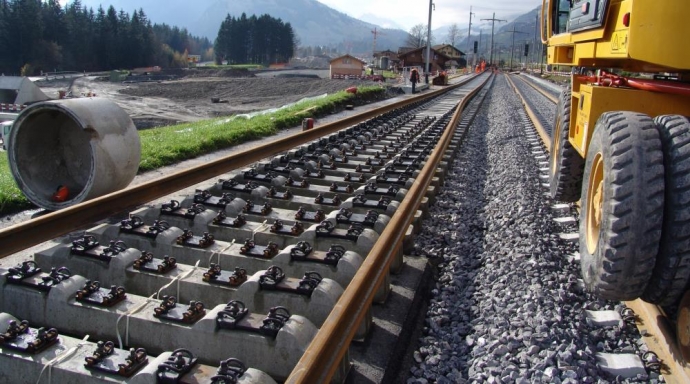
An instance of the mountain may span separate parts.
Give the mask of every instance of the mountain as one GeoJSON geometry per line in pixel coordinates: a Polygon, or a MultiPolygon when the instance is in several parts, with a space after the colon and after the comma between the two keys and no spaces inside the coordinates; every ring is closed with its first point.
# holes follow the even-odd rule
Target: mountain
{"type": "Polygon", "coordinates": [[[187,28],[193,35],[204,36],[214,40],[217,35],[220,25],[227,15],[238,16],[245,12],[248,16],[266,14],[290,22],[303,46],[350,46],[353,53],[370,53],[373,48],[373,31],[375,27],[380,33],[377,37],[376,50],[390,49],[394,50],[403,45],[407,37],[407,31],[385,28],[386,21],[381,25],[362,21],[335,10],[315,0],[198,0],[193,2],[185,0],[152,0],[145,2],[137,0],[81,0],[84,6],[96,8],[103,2],[104,8],[112,4],[118,11],[123,10],[131,14],[134,10],[142,8],[152,22],[169,24],[187,28]]]}
{"type": "MultiPolygon", "coordinates": [[[[450,26],[446,25],[432,30],[433,44],[450,44],[450,41],[448,37],[450,26]]],[[[466,50],[466,46],[460,43],[466,40],[467,36],[468,28],[468,24],[457,24],[458,30],[458,34],[456,37],[455,44],[456,48],[457,48],[464,52],[466,50]]]]}
{"type": "Polygon", "coordinates": [[[398,29],[403,30],[405,28],[395,22],[395,21],[378,16],[370,13],[359,15],[358,19],[365,22],[379,26],[383,28],[390,29],[398,29]]]}
{"type": "MultiPolygon", "coordinates": [[[[534,46],[541,47],[539,32],[535,17],[540,14],[541,7],[537,7],[531,11],[517,17],[513,20],[506,23],[496,23],[494,33],[494,55],[506,60],[510,59],[511,50],[513,47],[513,30],[515,30],[514,43],[515,50],[513,54],[514,61],[522,61],[524,57],[524,44],[530,44],[529,53],[531,58],[534,51],[534,46]]],[[[483,26],[481,40],[478,53],[488,59],[490,51],[491,28],[489,23],[489,27],[483,26]]],[[[473,33],[470,38],[471,46],[474,41],[480,42],[480,37],[473,26],[473,33]]],[[[465,32],[461,41],[458,47],[467,47],[467,31],[465,27],[465,32]]]]}
{"type": "MultiPolygon", "coordinates": [[[[405,46],[408,32],[395,28],[395,22],[375,15],[363,15],[364,21],[356,19],[314,0],[151,0],[144,2],[137,0],[81,0],[84,6],[96,8],[102,3],[105,8],[111,4],[118,10],[123,10],[131,14],[135,10],[142,8],[152,22],[161,23],[187,28],[193,35],[204,36],[214,41],[220,25],[228,14],[239,17],[244,11],[248,16],[266,14],[290,22],[303,46],[323,46],[335,48],[340,52],[348,52],[360,56],[369,55],[373,49],[373,31],[375,27],[380,33],[377,37],[376,46],[377,51],[388,49],[396,51],[401,46],[405,46]]],[[[540,6],[531,11],[522,15],[507,23],[496,23],[494,41],[495,51],[510,49],[512,45],[512,30],[514,24],[517,30],[527,34],[515,34],[516,47],[534,39],[535,18],[540,6]]],[[[467,23],[458,23],[459,35],[455,45],[464,52],[467,48],[467,23]]],[[[433,29],[434,44],[440,44],[448,41],[448,26],[433,29]]],[[[491,28],[486,27],[487,22],[482,22],[483,33],[481,46],[488,57],[491,28]]],[[[473,34],[470,38],[470,42],[480,40],[476,31],[481,22],[473,20],[473,34]]]]}
{"type": "Polygon", "coordinates": [[[407,36],[406,32],[393,29],[388,29],[356,19],[333,9],[315,0],[292,0],[288,2],[281,0],[217,0],[207,8],[199,20],[198,31],[190,26],[190,32],[198,33],[204,36],[216,36],[218,26],[227,14],[238,16],[244,11],[248,15],[265,13],[291,23],[303,45],[333,45],[347,41],[357,48],[365,41],[370,46],[373,42],[373,36],[371,32],[375,27],[383,33],[377,37],[377,49],[396,48],[402,44],[407,36]]]}

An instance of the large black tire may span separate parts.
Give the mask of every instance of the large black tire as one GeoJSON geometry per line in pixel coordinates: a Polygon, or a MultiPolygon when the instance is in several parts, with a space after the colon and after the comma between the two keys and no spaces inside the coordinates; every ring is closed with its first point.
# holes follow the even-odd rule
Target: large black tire
{"type": "Polygon", "coordinates": [[[659,131],[663,149],[665,173],[665,198],[661,240],[660,247],[652,277],[641,299],[654,304],[665,305],[676,304],[683,294],[690,278],[690,120],[684,116],[674,115],[658,116],[654,121],[659,131]]]}
{"type": "Polygon", "coordinates": [[[570,124],[571,102],[571,90],[564,90],[560,95],[555,118],[551,134],[551,155],[549,164],[550,168],[550,190],[551,196],[554,200],[566,202],[574,202],[580,199],[581,188],[584,169],[584,160],[571,144],[568,139],[570,124]]]}
{"type": "Polygon", "coordinates": [[[662,150],[658,131],[653,121],[646,115],[629,112],[606,112],[598,119],[587,153],[582,191],[582,207],[580,217],[580,247],[582,275],[587,289],[604,299],[621,301],[637,299],[643,294],[651,277],[659,247],[663,215],[664,193],[664,171],[662,150]]]}

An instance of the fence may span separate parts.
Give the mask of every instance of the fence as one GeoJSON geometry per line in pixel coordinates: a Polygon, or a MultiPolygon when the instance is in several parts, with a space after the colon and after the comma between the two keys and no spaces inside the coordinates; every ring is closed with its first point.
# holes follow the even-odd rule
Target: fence
{"type": "Polygon", "coordinates": [[[40,76],[45,77],[45,80],[57,79],[61,78],[63,79],[76,77],[85,76],[86,74],[85,72],[83,73],[75,71],[64,71],[60,72],[56,71],[57,72],[42,72],[40,76]]]}
{"type": "Polygon", "coordinates": [[[26,105],[15,104],[1,103],[0,104],[0,111],[11,112],[19,112],[27,107],[26,106],[26,105]]]}

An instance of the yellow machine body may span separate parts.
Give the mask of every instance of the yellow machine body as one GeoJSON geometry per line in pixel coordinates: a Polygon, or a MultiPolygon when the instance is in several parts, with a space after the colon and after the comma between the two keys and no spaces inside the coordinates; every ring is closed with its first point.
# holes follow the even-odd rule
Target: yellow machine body
{"type": "Polygon", "coordinates": [[[574,76],[571,104],[571,128],[569,132],[569,141],[583,158],[586,156],[589,142],[593,133],[596,121],[602,113],[610,111],[633,111],[647,114],[652,117],[667,114],[677,114],[690,116],[690,98],[676,95],[622,88],[605,87],[579,83],[574,76]]]}
{"type": "MultiPolygon", "coordinates": [[[[690,49],[686,48],[689,41],[690,5],[687,0],[571,0],[544,0],[542,10],[542,38],[547,46],[547,59],[549,64],[583,67],[590,69],[616,69],[633,72],[678,74],[682,78],[690,78],[690,49]],[[579,28],[581,21],[585,26],[579,28]]],[[[597,120],[602,113],[609,111],[633,111],[647,114],[652,117],[664,114],[678,114],[690,116],[690,97],[626,88],[607,87],[581,82],[577,76],[573,75],[569,140],[582,157],[586,157],[587,149],[597,120]]]]}
{"type": "Polygon", "coordinates": [[[544,1],[543,11],[545,43],[548,43],[548,64],[604,68],[616,68],[632,72],[690,72],[690,51],[687,47],[690,36],[687,25],[690,21],[690,7],[687,0],[667,0],[661,1],[639,0],[600,0],[574,0],[574,7],[588,8],[592,14],[595,8],[608,5],[601,17],[604,24],[600,27],[571,32],[563,31],[566,21],[561,18],[557,23],[551,15],[560,10],[556,8],[558,0],[544,1]]]}

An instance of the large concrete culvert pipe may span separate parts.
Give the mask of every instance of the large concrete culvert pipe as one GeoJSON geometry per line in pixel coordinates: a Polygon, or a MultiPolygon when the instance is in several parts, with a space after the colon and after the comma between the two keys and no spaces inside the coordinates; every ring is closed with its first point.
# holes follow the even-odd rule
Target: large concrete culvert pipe
{"type": "Polygon", "coordinates": [[[8,155],[11,171],[19,187],[30,201],[40,207],[50,210],[57,210],[127,187],[137,173],[140,160],[140,139],[133,122],[124,110],[111,101],[97,98],[81,98],[76,99],[47,101],[35,104],[24,110],[15,121],[9,137],[8,155]]]}

